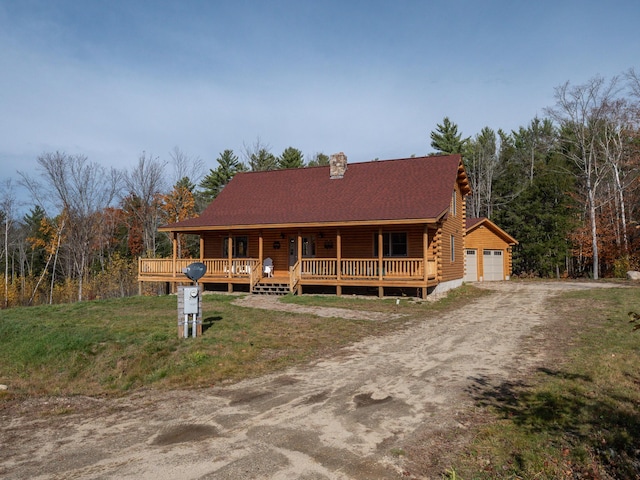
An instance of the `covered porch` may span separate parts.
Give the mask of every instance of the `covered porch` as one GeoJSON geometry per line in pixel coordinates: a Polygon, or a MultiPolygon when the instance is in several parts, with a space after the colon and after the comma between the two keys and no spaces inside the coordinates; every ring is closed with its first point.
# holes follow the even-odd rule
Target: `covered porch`
{"type": "Polygon", "coordinates": [[[188,281],[183,274],[183,269],[193,262],[203,262],[207,267],[207,271],[200,281],[204,283],[225,283],[229,285],[229,291],[233,291],[233,284],[247,284],[251,292],[259,282],[274,283],[287,283],[291,292],[302,293],[303,285],[322,285],[335,286],[339,295],[341,286],[408,287],[426,287],[436,280],[437,273],[435,259],[426,260],[426,269],[424,259],[369,259],[305,258],[299,261],[288,270],[275,270],[272,277],[265,276],[263,263],[258,259],[249,258],[243,259],[162,259],[140,258],[138,265],[138,281],[179,283],[188,281]]]}
{"type": "Polygon", "coordinates": [[[434,241],[438,230],[432,229],[430,237],[428,226],[416,224],[373,228],[366,226],[332,229],[308,229],[292,231],[288,229],[237,230],[192,232],[200,235],[200,258],[177,258],[177,232],[173,232],[173,258],[139,258],[138,281],[143,282],[168,282],[173,285],[188,281],[182,272],[191,263],[197,261],[206,264],[207,272],[199,282],[219,287],[226,284],[226,290],[230,292],[239,289],[253,293],[265,292],[264,285],[279,285],[280,291],[302,294],[306,286],[333,287],[337,295],[341,295],[343,287],[358,287],[377,288],[378,296],[383,296],[385,287],[418,289],[419,296],[426,298],[428,288],[438,284],[439,274],[435,253],[440,250],[434,241]],[[265,272],[265,260],[274,266],[270,277],[265,272]],[[369,256],[361,255],[368,250],[369,256]],[[216,256],[216,252],[224,254],[216,256]]]}

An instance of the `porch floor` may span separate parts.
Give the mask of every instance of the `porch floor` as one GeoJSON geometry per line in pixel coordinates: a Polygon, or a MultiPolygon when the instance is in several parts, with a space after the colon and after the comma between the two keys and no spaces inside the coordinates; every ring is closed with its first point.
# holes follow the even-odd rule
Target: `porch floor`
{"type": "Polygon", "coordinates": [[[275,271],[272,277],[263,276],[259,283],[290,283],[290,277],[289,272],[281,271],[275,271]]]}

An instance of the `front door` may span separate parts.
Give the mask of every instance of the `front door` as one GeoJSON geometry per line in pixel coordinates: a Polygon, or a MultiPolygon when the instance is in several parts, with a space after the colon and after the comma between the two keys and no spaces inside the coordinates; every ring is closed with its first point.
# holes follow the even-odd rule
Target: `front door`
{"type": "MultiPolygon", "coordinates": [[[[314,258],[316,254],[315,236],[308,236],[306,237],[302,237],[302,258],[314,258]]],[[[288,243],[289,253],[289,267],[293,266],[298,260],[298,236],[291,236],[288,243]]]]}

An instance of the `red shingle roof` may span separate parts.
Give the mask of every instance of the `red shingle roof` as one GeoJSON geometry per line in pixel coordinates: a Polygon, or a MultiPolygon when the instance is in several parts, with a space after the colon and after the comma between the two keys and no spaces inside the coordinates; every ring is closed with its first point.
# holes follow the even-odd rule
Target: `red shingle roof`
{"type": "Polygon", "coordinates": [[[438,218],[448,211],[452,192],[457,180],[461,159],[459,155],[449,155],[354,163],[349,164],[344,177],[340,179],[330,179],[329,167],[322,167],[238,173],[199,217],[166,226],[162,230],[183,230],[189,228],[321,223],[360,222],[438,218]]]}

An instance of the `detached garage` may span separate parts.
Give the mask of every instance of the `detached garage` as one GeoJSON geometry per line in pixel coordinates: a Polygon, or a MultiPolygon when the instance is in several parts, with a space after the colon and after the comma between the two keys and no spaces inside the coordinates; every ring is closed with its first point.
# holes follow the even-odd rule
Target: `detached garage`
{"type": "Polygon", "coordinates": [[[466,218],[465,252],[465,272],[464,281],[470,282],[483,281],[494,281],[509,280],[512,269],[512,246],[519,242],[487,218],[466,218]]]}

